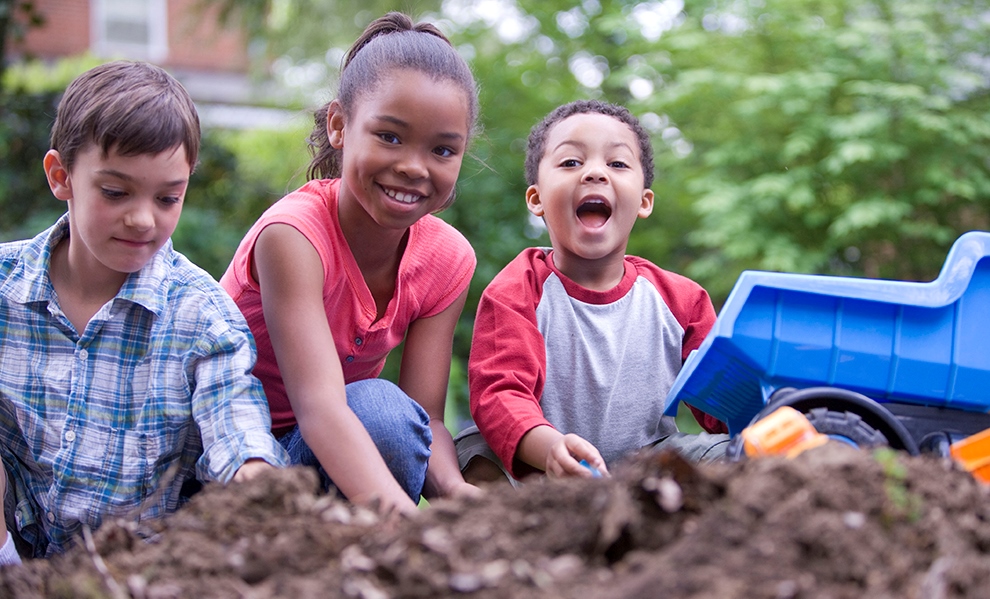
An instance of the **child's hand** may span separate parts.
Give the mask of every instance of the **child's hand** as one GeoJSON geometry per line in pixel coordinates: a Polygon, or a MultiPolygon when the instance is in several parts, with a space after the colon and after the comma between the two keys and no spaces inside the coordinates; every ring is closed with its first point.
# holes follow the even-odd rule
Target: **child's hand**
{"type": "Polygon", "coordinates": [[[482,489],[472,484],[465,482],[457,484],[450,489],[448,496],[454,498],[477,498],[483,495],[482,489]]]}
{"type": "Polygon", "coordinates": [[[235,473],[231,482],[243,482],[254,478],[261,473],[276,468],[260,458],[247,459],[235,473]]]}
{"type": "Polygon", "coordinates": [[[566,434],[552,444],[547,454],[545,471],[548,476],[559,477],[576,477],[591,478],[595,476],[592,467],[602,476],[609,475],[604,461],[597,449],[590,442],[575,434],[566,434]],[[583,459],[591,468],[580,464],[583,459]]]}

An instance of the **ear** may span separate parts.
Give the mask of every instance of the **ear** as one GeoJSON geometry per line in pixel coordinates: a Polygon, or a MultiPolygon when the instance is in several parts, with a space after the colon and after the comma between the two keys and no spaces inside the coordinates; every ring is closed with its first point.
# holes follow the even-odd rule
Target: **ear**
{"type": "Polygon", "coordinates": [[[327,119],[327,130],[329,142],[334,149],[342,149],[344,142],[344,111],[339,101],[335,99],[330,104],[328,108],[327,119]]]}
{"type": "Polygon", "coordinates": [[[46,154],[43,160],[43,165],[50,188],[53,194],[57,199],[65,201],[73,199],[70,177],[68,170],[64,166],[60,154],[55,150],[49,150],[46,154]]]}
{"type": "Polygon", "coordinates": [[[538,185],[532,185],[525,191],[525,199],[528,210],[535,216],[540,217],[544,216],[544,206],[543,208],[539,192],[538,185]]]}
{"type": "Polygon", "coordinates": [[[646,218],[652,213],[654,204],[654,192],[650,189],[645,189],[641,201],[641,205],[638,214],[638,218],[646,218]]]}

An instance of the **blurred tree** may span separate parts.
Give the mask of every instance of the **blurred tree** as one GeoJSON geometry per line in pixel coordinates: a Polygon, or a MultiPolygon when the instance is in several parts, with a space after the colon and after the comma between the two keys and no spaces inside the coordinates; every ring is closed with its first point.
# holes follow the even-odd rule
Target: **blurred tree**
{"type": "Polygon", "coordinates": [[[221,19],[239,23],[259,48],[264,48],[264,57],[270,58],[287,57],[307,61],[324,56],[330,48],[347,48],[372,20],[391,10],[400,10],[415,16],[440,11],[441,0],[407,0],[403,2],[384,0],[200,0],[203,6],[219,6],[221,19]]]}
{"type": "Polygon", "coordinates": [[[650,101],[689,146],[686,156],[670,164],[683,173],[677,192],[690,198],[702,220],[690,238],[705,254],[687,270],[722,298],[743,268],[858,275],[898,279],[929,280],[936,275],[950,244],[962,231],[990,227],[990,8],[985,1],[955,0],[762,0],[755,2],[720,0],[688,7],[682,22],[643,57],[663,79],[650,101]]]}
{"type": "Polygon", "coordinates": [[[70,81],[81,72],[96,64],[91,57],[64,61],[52,69],[36,63],[19,63],[5,71],[0,87],[0,241],[30,237],[51,223],[66,207],[51,195],[42,166],[42,160],[49,147],[49,135],[59,97],[70,81]]]}
{"type": "Polygon", "coordinates": [[[59,92],[30,93],[20,89],[8,89],[0,93],[0,180],[0,240],[30,236],[21,230],[21,226],[36,213],[47,211],[59,215],[62,211],[62,205],[51,195],[42,166],[42,160],[49,147],[49,132],[59,92]]]}
{"type": "MultiPolygon", "coordinates": [[[[455,41],[469,40],[476,51],[472,63],[483,86],[489,156],[507,185],[487,179],[485,187],[466,173],[461,185],[489,201],[484,232],[458,214],[459,225],[481,246],[518,245],[519,236],[505,236],[505,230],[525,231],[521,201],[521,149],[526,127],[555,105],[579,97],[597,97],[628,105],[656,135],[657,169],[655,214],[635,228],[629,250],[698,279],[720,304],[742,269],[749,268],[926,280],[935,277],[951,242],[964,230],[990,227],[990,30],[986,1],[720,0],[686,7],[678,0],[658,2],[590,1],[580,3],[517,1],[525,33],[505,43],[485,43],[503,23],[481,21],[454,34],[455,41]],[[505,190],[516,205],[487,195],[488,186],[505,190]]],[[[506,248],[488,266],[496,269],[512,251],[506,248]]]]}
{"type": "Polygon", "coordinates": [[[35,3],[29,0],[0,0],[0,93],[3,88],[4,75],[7,65],[7,50],[11,42],[21,39],[29,28],[39,26],[44,23],[43,15],[36,9],[35,3]]]}

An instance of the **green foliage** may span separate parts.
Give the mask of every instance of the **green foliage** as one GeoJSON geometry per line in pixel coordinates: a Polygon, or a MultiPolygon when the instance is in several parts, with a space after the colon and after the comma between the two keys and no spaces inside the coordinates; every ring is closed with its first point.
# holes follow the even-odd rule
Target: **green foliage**
{"type": "Polygon", "coordinates": [[[40,26],[44,23],[44,19],[35,2],[28,0],[0,0],[0,83],[4,78],[4,73],[7,67],[7,50],[22,39],[30,28],[40,26]]]}
{"type": "MultiPolygon", "coordinates": [[[[681,192],[691,196],[702,221],[689,238],[703,253],[687,270],[723,298],[740,270],[751,268],[923,280],[935,277],[949,245],[961,232],[990,225],[987,200],[990,195],[990,135],[987,66],[978,58],[987,56],[988,27],[983,3],[919,1],[825,2],[813,0],[767,0],[761,3],[713,2],[703,10],[689,11],[685,22],[656,47],[672,65],[660,72],[667,81],[652,101],[694,146],[691,154],[676,164],[688,174],[681,192]]],[[[646,61],[661,64],[655,54],[646,61]]]]}
{"type": "Polygon", "coordinates": [[[219,7],[221,19],[244,26],[257,44],[264,47],[264,55],[268,58],[285,58],[308,61],[324,55],[328,49],[334,47],[346,49],[372,20],[391,10],[401,10],[416,17],[439,11],[440,1],[408,0],[401,2],[387,0],[200,0],[200,8],[219,7]]]}
{"type": "Polygon", "coordinates": [[[265,209],[282,196],[303,183],[308,156],[304,139],[308,130],[308,124],[276,131],[221,131],[207,130],[204,134],[198,166],[190,181],[181,218],[173,236],[174,247],[217,278],[223,274],[240,240],[265,209]]]}
{"type": "Polygon", "coordinates": [[[909,488],[908,483],[908,470],[901,461],[903,453],[888,447],[882,447],[874,450],[873,454],[875,459],[882,468],[884,475],[884,485],[887,501],[882,513],[882,521],[889,525],[898,520],[919,521],[924,511],[924,498],[909,488]]]}
{"type": "Polygon", "coordinates": [[[5,70],[0,87],[0,214],[4,215],[0,223],[0,240],[18,239],[32,236],[52,223],[65,209],[64,205],[52,196],[42,166],[43,157],[48,150],[50,129],[61,92],[74,77],[94,64],[92,57],[82,57],[50,67],[32,61],[5,70]]]}
{"type": "MultiPolygon", "coordinates": [[[[42,166],[42,160],[49,147],[48,138],[52,117],[59,92],[51,91],[33,94],[14,89],[0,94],[0,187],[0,212],[3,216],[3,229],[16,228],[35,213],[42,211],[59,210],[58,201],[51,195],[42,166]]],[[[5,237],[12,236],[12,231],[0,231],[0,235],[5,237]]]]}

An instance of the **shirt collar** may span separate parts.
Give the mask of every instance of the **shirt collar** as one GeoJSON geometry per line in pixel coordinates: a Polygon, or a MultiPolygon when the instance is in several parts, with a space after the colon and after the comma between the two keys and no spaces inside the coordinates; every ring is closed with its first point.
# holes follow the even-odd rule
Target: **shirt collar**
{"type": "MultiPolygon", "coordinates": [[[[53,248],[69,234],[69,221],[67,212],[47,229],[28,241],[21,252],[21,259],[5,281],[0,282],[0,294],[18,303],[47,302],[54,298],[54,290],[49,275],[50,262],[53,248]]],[[[158,316],[164,311],[168,290],[166,283],[174,261],[172,243],[170,238],[142,269],[129,275],[115,297],[140,305],[158,316]]]]}

